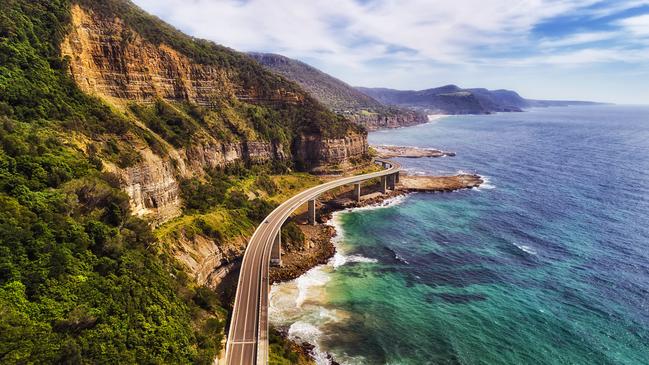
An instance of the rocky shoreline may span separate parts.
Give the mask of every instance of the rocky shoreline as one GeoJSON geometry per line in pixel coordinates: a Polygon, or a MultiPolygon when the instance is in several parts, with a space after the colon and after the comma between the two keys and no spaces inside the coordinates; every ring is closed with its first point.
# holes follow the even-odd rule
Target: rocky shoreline
{"type": "MultiPolygon", "coordinates": [[[[320,213],[318,219],[318,223],[326,223],[331,219],[334,212],[352,208],[356,208],[380,204],[388,199],[416,192],[448,192],[479,187],[484,181],[478,174],[461,174],[453,176],[402,176],[395,190],[388,191],[384,194],[380,192],[378,184],[366,188],[372,192],[363,192],[364,196],[360,202],[353,201],[351,190],[328,198],[319,204],[318,209],[320,213]]],[[[335,228],[329,225],[321,224],[314,226],[307,224],[305,215],[301,214],[293,218],[305,235],[307,243],[307,250],[287,253],[282,256],[282,267],[271,268],[270,279],[272,283],[284,282],[296,279],[318,265],[326,264],[335,254],[335,247],[332,240],[337,234],[335,228]]],[[[289,339],[287,329],[277,329],[279,335],[301,354],[306,354],[312,357],[314,346],[307,342],[300,342],[289,339]]],[[[332,365],[338,365],[330,354],[326,354],[332,365]]]]}
{"type": "Polygon", "coordinates": [[[387,159],[396,157],[407,158],[441,157],[448,156],[455,156],[455,153],[431,148],[420,148],[416,147],[398,146],[378,145],[376,146],[372,146],[375,150],[378,157],[387,159]]]}
{"type": "Polygon", "coordinates": [[[317,219],[320,224],[313,226],[307,224],[306,214],[295,215],[292,220],[297,223],[304,234],[306,239],[305,250],[282,253],[282,267],[272,267],[270,273],[270,279],[272,283],[289,281],[295,279],[317,265],[326,264],[335,253],[335,248],[331,239],[338,234],[332,226],[324,224],[330,220],[334,212],[352,208],[357,208],[379,204],[391,198],[416,192],[450,192],[458,190],[476,188],[480,186],[484,181],[478,174],[460,174],[452,176],[414,176],[404,175],[400,177],[400,181],[395,190],[390,190],[385,193],[379,192],[378,183],[365,189],[364,194],[360,202],[356,202],[352,197],[351,189],[318,203],[317,207],[319,214],[317,219]]]}

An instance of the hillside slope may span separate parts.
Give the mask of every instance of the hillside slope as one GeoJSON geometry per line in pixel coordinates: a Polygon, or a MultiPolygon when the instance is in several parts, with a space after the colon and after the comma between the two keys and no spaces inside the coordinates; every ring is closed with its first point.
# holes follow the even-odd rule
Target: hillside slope
{"type": "Polygon", "coordinates": [[[342,81],[307,64],[281,55],[265,53],[248,53],[251,57],[270,70],[297,83],[311,95],[331,110],[352,120],[370,130],[399,127],[427,122],[426,115],[411,110],[384,105],[371,97],[359,91],[342,81]]]}
{"type": "Polygon", "coordinates": [[[0,362],[8,364],[39,363],[212,363],[221,346],[227,313],[207,286],[210,274],[240,258],[251,230],[275,204],[258,191],[276,189],[267,175],[298,169],[343,167],[366,157],[366,132],[326,109],[295,84],[264,69],[248,57],[227,48],[188,37],[124,0],[1,0],[0,31],[0,362]],[[152,232],[152,227],[161,225],[172,230],[152,232]]]}
{"type": "Polygon", "coordinates": [[[100,2],[85,0],[72,7],[71,30],[62,43],[62,53],[69,61],[72,77],[82,90],[107,102],[161,138],[164,151],[158,151],[160,143],[132,140],[131,144],[141,143],[143,163],[118,172],[125,182],[125,189],[135,202],[134,209],[141,214],[161,214],[164,219],[178,214],[177,209],[178,177],[201,175],[204,168],[213,168],[237,161],[256,163],[275,161],[302,169],[325,168],[332,165],[349,164],[364,157],[367,150],[365,133],[340,117],[328,111],[295,84],[267,71],[244,55],[208,42],[196,41],[123,1],[115,0],[100,2]]]}

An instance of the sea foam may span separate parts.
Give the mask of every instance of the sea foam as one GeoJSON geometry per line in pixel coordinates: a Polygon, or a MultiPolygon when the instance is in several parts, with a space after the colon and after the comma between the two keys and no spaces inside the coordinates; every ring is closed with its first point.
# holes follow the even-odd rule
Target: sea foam
{"type": "Polygon", "coordinates": [[[529,246],[520,244],[514,243],[512,244],[522,251],[528,254],[536,256],[537,255],[538,255],[537,251],[529,246]]]}
{"type": "MultiPolygon", "coordinates": [[[[337,252],[326,264],[314,267],[298,278],[287,282],[273,284],[270,291],[269,310],[269,318],[273,326],[288,329],[288,338],[297,342],[306,342],[314,346],[312,353],[317,365],[330,365],[331,361],[327,353],[321,346],[321,339],[328,334],[323,333],[323,328],[329,324],[343,321],[350,316],[343,309],[333,308],[327,304],[327,293],[326,286],[335,270],[345,265],[353,263],[369,264],[378,262],[377,260],[360,255],[346,253],[343,246],[344,236],[344,231],[340,220],[341,214],[352,211],[381,209],[399,204],[406,200],[406,196],[399,196],[382,202],[364,207],[348,209],[344,211],[335,212],[328,224],[335,228],[337,234],[332,240],[337,252]]],[[[352,358],[340,363],[362,363],[364,361],[352,358]]]]}
{"type": "Polygon", "coordinates": [[[483,181],[484,182],[474,189],[480,191],[485,190],[489,190],[494,189],[497,187],[496,186],[492,184],[490,178],[487,176],[480,175],[480,176],[483,181]]]}

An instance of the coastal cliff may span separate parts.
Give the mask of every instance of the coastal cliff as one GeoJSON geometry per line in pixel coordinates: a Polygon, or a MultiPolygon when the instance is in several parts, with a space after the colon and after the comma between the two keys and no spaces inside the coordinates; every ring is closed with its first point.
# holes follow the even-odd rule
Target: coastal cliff
{"type": "Polygon", "coordinates": [[[220,303],[212,288],[242,257],[249,235],[285,195],[282,185],[297,191],[318,177],[297,170],[338,171],[367,159],[366,130],[327,109],[296,84],[270,72],[242,53],[185,35],[126,0],[17,0],[4,2],[0,18],[0,258],[0,323],[6,326],[0,332],[4,360],[17,363],[178,363],[211,364],[222,350],[228,303],[220,303]],[[269,176],[281,176],[283,184],[275,184],[269,176]]]}
{"type": "Polygon", "coordinates": [[[365,132],[345,136],[344,138],[330,139],[323,139],[318,136],[301,135],[296,142],[296,150],[299,162],[307,166],[311,166],[314,171],[326,171],[331,169],[332,165],[339,169],[345,169],[350,168],[353,164],[358,162],[359,156],[366,156],[369,148],[365,132]],[[326,161],[326,165],[314,166],[314,161],[326,161]]]}
{"type": "Polygon", "coordinates": [[[165,153],[159,153],[148,143],[137,143],[135,136],[130,136],[131,142],[139,145],[140,162],[125,169],[112,166],[112,170],[122,177],[123,187],[130,197],[133,213],[160,223],[180,215],[182,202],[179,197],[178,179],[204,175],[204,170],[222,167],[237,161],[260,164],[272,161],[295,162],[298,168],[325,170],[330,166],[350,165],[367,155],[366,133],[348,126],[337,117],[322,115],[320,107],[295,85],[272,76],[256,68],[259,78],[249,78],[247,68],[255,68],[253,62],[227,49],[215,50],[234,58],[241,57],[242,67],[228,67],[219,62],[198,62],[166,42],[153,42],[120,15],[111,13],[114,9],[82,2],[71,7],[71,30],[61,43],[61,52],[68,61],[71,75],[81,90],[105,100],[144,128],[154,132],[153,140],[164,146],[165,153]],[[180,142],[164,129],[174,129],[178,119],[193,132],[180,142]],[[268,118],[267,123],[278,123],[278,127],[287,131],[276,137],[266,126],[259,128],[258,118],[268,118]],[[298,126],[272,119],[282,117],[288,105],[301,111],[285,117],[297,118],[298,126]],[[302,127],[303,109],[317,111],[311,124],[302,127]],[[158,119],[163,119],[173,113],[169,126],[159,125],[158,119]],[[262,82],[266,77],[271,82],[262,82]]]}
{"type": "Polygon", "coordinates": [[[311,95],[334,112],[345,117],[369,130],[404,127],[427,122],[426,115],[419,111],[385,105],[368,95],[357,90],[346,83],[303,62],[280,55],[265,53],[250,53],[249,55],[266,68],[297,83],[311,95]]]}
{"type": "Polygon", "coordinates": [[[367,130],[372,131],[383,129],[397,128],[411,126],[425,123],[429,120],[424,113],[413,110],[384,107],[382,112],[360,112],[347,114],[350,120],[360,125],[364,126],[367,130]]]}
{"type": "Polygon", "coordinates": [[[278,103],[302,103],[305,96],[298,91],[280,87],[269,90],[260,90],[253,85],[243,85],[237,82],[233,71],[218,65],[196,63],[187,56],[167,44],[154,44],[145,39],[135,30],[118,17],[103,16],[92,10],[76,4],[72,8],[72,30],[61,46],[63,55],[70,57],[70,67],[73,77],[81,89],[88,93],[118,102],[133,101],[149,103],[158,98],[166,100],[188,102],[206,106],[213,106],[220,101],[235,98],[251,102],[278,103]]]}

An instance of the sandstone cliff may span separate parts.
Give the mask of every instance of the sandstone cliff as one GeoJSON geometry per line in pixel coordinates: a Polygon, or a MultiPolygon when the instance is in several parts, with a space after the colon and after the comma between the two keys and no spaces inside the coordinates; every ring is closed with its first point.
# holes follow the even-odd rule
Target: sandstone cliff
{"type": "Polygon", "coordinates": [[[343,138],[333,139],[323,139],[317,136],[302,135],[296,142],[296,152],[299,157],[298,162],[306,166],[310,166],[311,161],[327,161],[327,165],[311,166],[311,170],[320,171],[330,169],[334,164],[337,169],[347,169],[362,156],[367,155],[368,151],[367,137],[365,133],[360,133],[356,134],[351,134],[343,138]]]}
{"type": "Polygon", "coordinates": [[[389,128],[396,128],[416,125],[419,124],[426,123],[428,120],[425,114],[417,111],[404,109],[399,109],[398,111],[392,112],[387,111],[382,113],[355,113],[348,116],[350,120],[360,125],[362,125],[370,131],[389,128]]]}
{"type": "Polygon", "coordinates": [[[333,165],[347,165],[367,154],[366,135],[332,116],[327,116],[320,106],[294,84],[271,75],[246,57],[223,47],[210,44],[205,52],[213,51],[216,55],[206,61],[180,51],[176,43],[186,47],[188,37],[162,28],[170,35],[168,42],[139,32],[150,32],[149,28],[136,28],[133,19],[121,19],[133,10],[113,14],[110,7],[85,0],[72,6],[71,29],[61,46],[62,54],[69,59],[69,68],[73,78],[82,90],[103,99],[119,110],[152,135],[155,143],[163,146],[164,153],[155,150],[149,141],[131,135],[124,137],[137,146],[142,159],[137,165],[124,169],[106,164],[122,178],[124,190],[129,194],[134,213],[160,223],[179,215],[181,208],[178,179],[201,175],[206,168],[220,167],[233,162],[262,163],[272,160],[295,161],[298,167],[320,169],[333,165]],[[148,122],[132,111],[133,104],[156,105],[161,103],[174,114],[168,125],[158,125],[166,116],[155,114],[148,122]],[[168,127],[177,130],[192,128],[183,144],[160,132],[168,127]],[[185,123],[177,127],[178,119],[185,123]],[[200,109],[186,106],[197,105],[200,109]]]}
{"type": "Polygon", "coordinates": [[[72,29],[62,46],[63,56],[69,56],[72,75],[82,90],[116,102],[132,101],[151,102],[158,98],[174,101],[186,101],[207,106],[215,105],[220,100],[235,98],[248,101],[287,102],[301,103],[305,97],[293,90],[277,89],[267,94],[260,92],[254,88],[234,83],[232,71],[215,65],[197,64],[181,53],[166,44],[155,45],[146,40],[119,18],[105,18],[90,10],[75,4],[72,8],[72,29]]]}

